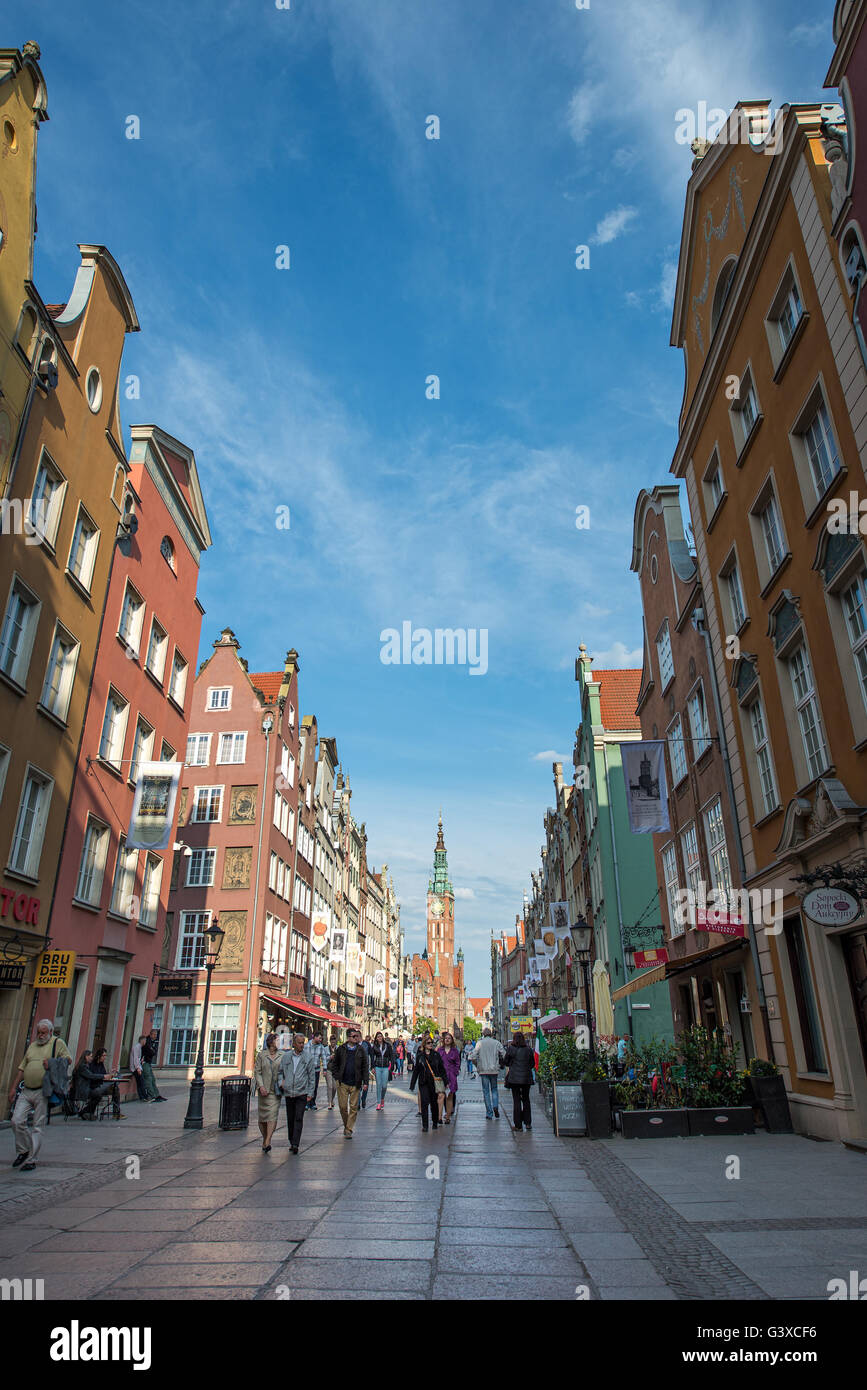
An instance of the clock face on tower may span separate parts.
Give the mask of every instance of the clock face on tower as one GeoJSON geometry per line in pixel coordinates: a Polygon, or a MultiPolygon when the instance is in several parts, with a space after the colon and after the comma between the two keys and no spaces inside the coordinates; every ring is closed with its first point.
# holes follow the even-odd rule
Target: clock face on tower
{"type": "Polygon", "coordinates": [[[431,917],[438,918],[442,917],[444,909],[443,904],[440,898],[435,896],[431,900],[430,909],[431,917]]]}

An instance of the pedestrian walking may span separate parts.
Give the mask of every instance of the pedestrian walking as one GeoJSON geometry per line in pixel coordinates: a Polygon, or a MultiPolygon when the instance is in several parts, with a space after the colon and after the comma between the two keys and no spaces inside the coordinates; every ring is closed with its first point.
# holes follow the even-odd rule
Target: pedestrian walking
{"type": "Polygon", "coordinates": [[[53,1037],[53,1021],[44,1019],[37,1023],[35,1038],[26,1049],[10,1088],[9,1099],[13,1107],[11,1122],[16,1148],[16,1156],[12,1166],[31,1172],[36,1166],[50,1097],[56,1086],[66,1087],[65,1076],[72,1059],[63,1040],[53,1037]],[[32,1126],[27,1122],[32,1115],[32,1126]]]}
{"type": "Polygon", "coordinates": [[[394,1048],[395,1054],[395,1070],[397,1076],[403,1076],[405,1052],[404,1042],[399,1038],[394,1048]]]}
{"type": "Polygon", "coordinates": [[[444,1067],[446,1082],[446,1088],[440,1110],[440,1119],[444,1118],[445,1124],[450,1124],[455,1107],[461,1063],[461,1054],[451,1033],[444,1030],[441,1039],[441,1044],[437,1050],[444,1067]]]}
{"type": "Polygon", "coordinates": [[[257,1089],[258,1111],[258,1123],[262,1139],[262,1153],[271,1153],[272,1139],[279,1119],[280,1097],[277,1087],[281,1059],[283,1054],[278,1047],[276,1033],[270,1031],[265,1038],[263,1047],[257,1054],[254,1066],[254,1083],[257,1089]]]}
{"type": "Polygon", "coordinates": [[[139,1101],[146,1102],[150,1100],[144,1081],[142,1066],[142,1048],[147,1039],[147,1035],[141,1035],[130,1049],[130,1068],[135,1081],[139,1101]]]}
{"type": "Polygon", "coordinates": [[[419,1048],[410,1084],[410,1091],[418,1085],[419,1101],[423,1132],[429,1132],[428,1115],[431,1119],[433,1130],[439,1127],[440,1097],[444,1097],[446,1089],[446,1074],[441,1057],[433,1047],[433,1040],[425,1035],[419,1048]]]}
{"type": "Polygon", "coordinates": [[[305,1109],[313,1094],[314,1082],[313,1058],[310,1050],[305,1047],[306,1040],[303,1034],[295,1033],[292,1050],[281,1051],[277,1079],[277,1092],[285,1098],[287,1117],[287,1130],[291,1151],[294,1155],[299,1152],[305,1109]]]}
{"type": "Polygon", "coordinates": [[[481,1037],[473,1050],[472,1055],[480,1078],[487,1119],[499,1118],[498,1075],[504,1060],[504,1053],[501,1044],[493,1036],[490,1028],[485,1028],[481,1037]]]}
{"type": "Polygon", "coordinates": [[[469,1079],[473,1079],[474,1074],[472,1056],[473,1048],[473,1044],[468,1041],[465,1045],[463,1051],[469,1079]]]}
{"type": "Polygon", "coordinates": [[[528,1046],[525,1036],[522,1032],[515,1032],[505,1055],[505,1061],[508,1068],[504,1084],[512,1091],[513,1105],[513,1124],[516,1131],[521,1133],[522,1127],[529,1131],[532,1126],[532,1118],[530,1100],[530,1089],[534,1081],[535,1057],[533,1050],[528,1046]]]}
{"type": "Polygon", "coordinates": [[[347,1030],[347,1041],[336,1048],[329,1065],[337,1085],[338,1104],[344,1127],[344,1137],[351,1139],[357,1116],[360,1094],[369,1081],[369,1059],[362,1044],[360,1030],[352,1028],[347,1030]]]}
{"type": "Polygon", "coordinates": [[[158,1033],[152,1029],[142,1045],[142,1074],[145,1087],[149,1096],[152,1101],[165,1101],[166,1098],[161,1095],[158,1090],[153,1070],[153,1065],[157,1058],[159,1037],[158,1033]]]}
{"type": "Polygon", "coordinates": [[[309,1048],[313,1060],[315,1077],[312,1101],[307,1104],[307,1110],[317,1110],[316,1100],[322,1067],[324,1068],[330,1055],[330,1049],[323,1043],[322,1033],[315,1033],[310,1041],[309,1048]]]}
{"type": "Polygon", "coordinates": [[[393,1049],[383,1033],[379,1030],[374,1037],[370,1054],[370,1063],[374,1071],[377,1091],[377,1111],[383,1111],[390,1075],[394,1062],[393,1049]]]}
{"type": "Polygon", "coordinates": [[[334,1032],[331,1037],[328,1052],[328,1057],[325,1063],[325,1075],[328,1103],[328,1109],[333,1111],[336,1094],[336,1081],[330,1068],[330,1064],[339,1042],[338,1035],[334,1032]]]}
{"type": "Polygon", "coordinates": [[[360,1109],[366,1109],[366,1102],[368,1097],[369,1083],[371,1047],[372,1045],[370,1035],[367,1035],[363,1040],[362,1045],[368,1060],[368,1079],[361,1088],[360,1099],[360,1109]]]}

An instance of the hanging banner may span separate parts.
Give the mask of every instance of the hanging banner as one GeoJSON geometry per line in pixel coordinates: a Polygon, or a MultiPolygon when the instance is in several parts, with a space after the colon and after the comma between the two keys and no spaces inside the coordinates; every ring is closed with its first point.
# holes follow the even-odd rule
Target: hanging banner
{"type": "Polygon", "coordinates": [[[384,970],[378,970],[374,973],[373,980],[374,993],[384,996],[385,990],[385,984],[386,978],[384,970]]]}
{"type": "Polygon", "coordinates": [[[34,989],[49,988],[65,989],[73,983],[76,953],[71,951],[47,950],[35,958],[34,977],[34,989]]]}
{"type": "Polygon", "coordinates": [[[346,958],[348,971],[357,977],[361,972],[361,966],[362,956],[360,944],[356,943],[348,946],[346,958]]]}
{"type": "Polygon", "coordinates": [[[404,990],[403,997],[403,1010],[406,1015],[411,1015],[413,1010],[413,995],[411,987],[404,990]]]}
{"type": "Polygon", "coordinates": [[[346,930],[341,928],[336,928],[331,932],[330,943],[330,953],[329,958],[332,963],[343,962],[346,958],[346,930]]]}
{"type": "Polygon", "coordinates": [[[311,943],[314,950],[318,953],[324,953],[328,949],[331,927],[331,911],[328,907],[317,913],[311,925],[311,943]]]}
{"type": "Polygon", "coordinates": [[[669,959],[667,948],[658,948],[650,950],[634,950],[634,968],[638,970],[651,968],[664,963],[669,959]]]}
{"type": "Polygon", "coordinates": [[[139,767],[131,818],[126,838],[126,848],[159,851],[167,849],[173,835],[176,800],[182,768],[179,762],[142,762],[139,767]]]}
{"type": "Polygon", "coordinates": [[[570,940],[570,914],[568,901],[560,902],[552,902],[550,908],[550,919],[556,941],[570,940]]]}
{"type": "Polygon", "coordinates": [[[399,989],[399,981],[397,977],[390,977],[389,982],[389,998],[396,1001],[399,989]]]}
{"type": "Polygon", "coordinates": [[[670,827],[663,740],[620,744],[630,827],[632,833],[641,834],[668,831],[670,827]]]}
{"type": "Polygon", "coordinates": [[[541,967],[539,957],[531,956],[528,961],[530,982],[541,982],[541,967]]]}

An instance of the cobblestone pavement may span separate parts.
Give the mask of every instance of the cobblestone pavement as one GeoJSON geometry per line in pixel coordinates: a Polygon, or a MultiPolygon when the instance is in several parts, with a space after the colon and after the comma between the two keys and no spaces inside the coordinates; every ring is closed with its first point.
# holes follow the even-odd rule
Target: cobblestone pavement
{"type": "Polygon", "coordinates": [[[248,1131],[224,1133],[214,1127],[170,1136],[166,1115],[142,1152],[139,1178],[126,1178],[126,1160],[114,1155],[54,1187],[30,1193],[6,1184],[0,1245],[1,1277],[44,1279],[46,1299],[322,1299],[341,1295],[407,1299],[472,1298],[701,1300],[827,1297],[827,1279],[866,1269],[865,1156],[792,1136],[645,1141],[556,1139],[538,1106],[532,1131],[515,1134],[509,1123],[506,1091],[500,1120],[487,1121],[476,1082],[462,1079],[458,1116],[452,1125],[423,1135],[405,1079],[392,1085],[386,1110],[361,1112],[352,1142],[344,1139],[338,1113],[323,1106],[306,1117],[300,1155],[290,1154],[282,1125],[270,1156],[262,1155],[254,1118],[248,1131]],[[740,1161],[740,1178],[726,1178],[733,1156],[740,1161]]]}

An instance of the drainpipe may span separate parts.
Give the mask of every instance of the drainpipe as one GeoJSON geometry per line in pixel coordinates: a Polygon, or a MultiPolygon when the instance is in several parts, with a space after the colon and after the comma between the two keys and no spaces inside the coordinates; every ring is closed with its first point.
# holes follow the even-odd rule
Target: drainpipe
{"type": "MultiPolygon", "coordinates": [[[[269,713],[263,718],[262,727],[265,737],[265,766],[261,808],[253,909],[250,931],[250,952],[246,983],[246,996],[244,1030],[242,1044],[242,1059],[245,1069],[247,1064],[247,1047],[256,933],[259,889],[262,849],[269,775],[270,771],[269,752],[270,735],[274,721],[273,715],[269,713]]],[[[203,1023],[207,1028],[207,1019],[203,1023]]]]}
{"type": "MultiPolygon", "coordinates": [[[[607,756],[607,744],[603,739],[603,753],[606,787],[611,827],[613,862],[614,868],[618,922],[618,929],[625,980],[627,973],[623,935],[623,921],[616,842],[615,826],[607,756]]],[[[630,1033],[630,1037],[634,1036],[633,1029],[633,1019],[630,996],[626,995],[630,1033]]],[[[589,1000],[587,1006],[589,1012],[589,1000]]]]}
{"type": "MultiPolygon", "coordinates": [[[[697,608],[693,614],[693,622],[697,632],[702,636],[705,644],[712,692],[728,795],[734,828],[738,867],[742,885],[746,883],[746,867],[724,725],[710,636],[706,626],[704,608],[697,608]]],[[[774,1060],[775,1055],[770,1030],[767,1006],[753,919],[751,899],[747,891],[747,911],[750,948],[767,1051],[770,1059],[774,1060]]]]}

